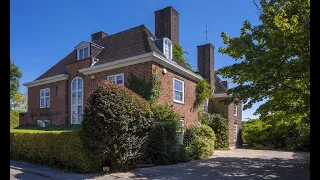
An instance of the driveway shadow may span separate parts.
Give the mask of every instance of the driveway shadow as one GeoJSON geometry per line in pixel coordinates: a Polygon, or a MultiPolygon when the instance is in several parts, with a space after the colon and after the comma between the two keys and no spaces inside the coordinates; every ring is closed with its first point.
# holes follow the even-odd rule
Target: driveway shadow
{"type": "Polygon", "coordinates": [[[306,180],[310,179],[309,171],[304,168],[302,164],[294,160],[287,160],[275,158],[271,159],[249,158],[241,158],[220,157],[216,158],[205,159],[186,163],[167,166],[157,166],[149,168],[142,168],[131,171],[134,175],[129,178],[142,179],[211,179],[235,179],[239,180],[260,179],[275,179],[306,180]]]}

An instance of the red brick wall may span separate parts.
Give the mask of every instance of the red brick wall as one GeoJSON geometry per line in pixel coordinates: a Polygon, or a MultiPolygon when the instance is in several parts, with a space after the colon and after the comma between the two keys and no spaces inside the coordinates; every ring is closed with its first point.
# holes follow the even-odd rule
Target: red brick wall
{"type": "Polygon", "coordinates": [[[145,81],[150,81],[152,76],[151,62],[144,62],[146,63],[141,63],[124,67],[119,68],[97,73],[91,74],[85,77],[84,80],[85,84],[84,88],[85,92],[84,91],[85,97],[85,103],[90,94],[93,90],[97,86],[99,82],[103,80],[107,80],[107,76],[112,75],[124,73],[124,83],[125,87],[129,87],[129,80],[130,74],[132,74],[137,77],[143,79],[147,80],[145,81]],[[91,79],[92,74],[94,76],[94,80],[91,79]]]}
{"type": "Polygon", "coordinates": [[[156,37],[161,38],[165,37],[169,38],[172,42],[174,44],[178,43],[179,45],[179,15],[177,11],[172,7],[169,6],[169,7],[155,11],[155,33],[156,37]]]}
{"type": "Polygon", "coordinates": [[[237,105],[237,117],[236,115],[235,119],[237,125],[238,131],[238,136],[236,145],[238,146],[242,146],[242,104],[243,103],[237,105]]]}
{"type": "Polygon", "coordinates": [[[60,81],[42,85],[28,88],[28,113],[26,114],[20,119],[19,124],[23,126],[23,125],[36,124],[38,119],[39,120],[51,120],[51,123],[55,125],[62,124],[65,122],[66,110],[66,92],[67,80],[62,80],[64,81],[60,81]],[[46,88],[50,88],[50,108],[40,108],[40,90],[46,88]],[[59,91],[58,96],[56,96],[56,87],[58,87],[59,91]]]}
{"type": "Polygon", "coordinates": [[[195,89],[197,84],[198,83],[194,81],[187,78],[176,73],[171,70],[167,69],[167,73],[165,74],[162,73],[164,67],[156,63],[152,64],[152,68],[156,68],[159,79],[161,82],[161,88],[160,99],[159,97],[158,103],[168,103],[173,106],[173,110],[177,112],[182,117],[184,117],[185,123],[185,129],[197,124],[198,122],[198,111],[193,108],[194,103],[195,99],[195,89]],[[180,80],[184,81],[184,104],[178,104],[180,103],[173,102],[173,78],[176,78],[180,80]]]}

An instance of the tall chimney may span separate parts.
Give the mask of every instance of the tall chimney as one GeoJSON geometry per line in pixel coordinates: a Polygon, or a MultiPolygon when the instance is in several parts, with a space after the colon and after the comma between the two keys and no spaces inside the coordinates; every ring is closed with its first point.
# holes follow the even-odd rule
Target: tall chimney
{"type": "Polygon", "coordinates": [[[103,38],[109,36],[108,34],[102,31],[98,32],[97,32],[91,35],[92,39],[92,41],[98,40],[103,38]]]}
{"type": "Polygon", "coordinates": [[[214,90],[215,85],[214,70],[214,46],[210,43],[206,44],[197,46],[198,56],[198,73],[210,83],[214,90]]]}
{"type": "Polygon", "coordinates": [[[165,37],[169,38],[172,42],[174,44],[178,44],[179,42],[179,13],[171,6],[170,6],[163,9],[155,11],[155,34],[157,38],[161,38],[165,37]]]}

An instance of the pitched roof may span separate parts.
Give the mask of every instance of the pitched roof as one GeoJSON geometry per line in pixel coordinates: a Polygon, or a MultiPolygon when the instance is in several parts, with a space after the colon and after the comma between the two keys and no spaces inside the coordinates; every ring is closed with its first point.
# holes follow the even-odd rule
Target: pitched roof
{"type": "MultiPolygon", "coordinates": [[[[157,39],[157,37],[152,34],[146,27],[144,24],[106,37],[92,42],[99,45],[105,48],[98,54],[94,57],[100,60],[94,65],[94,66],[119,60],[148,53],[151,52],[155,52],[165,57],[161,50],[158,48],[152,39],[157,39]]],[[[73,50],[72,52],[39,77],[35,80],[37,80],[57,75],[65,73],[65,69],[66,65],[72,63],[77,62],[76,51],[77,50],[73,50]]],[[[181,66],[186,67],[183,63],[181,63],[178,59],[174,57],[173,60],[174,61],[181,66]]]]}

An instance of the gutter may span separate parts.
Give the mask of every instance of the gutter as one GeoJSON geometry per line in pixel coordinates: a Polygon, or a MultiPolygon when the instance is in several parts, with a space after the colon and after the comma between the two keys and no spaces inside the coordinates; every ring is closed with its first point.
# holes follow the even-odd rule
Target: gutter
{"type": "Polygon", "coordinates": [[[50,83],[59,81],[66,80],[70,77],[69,76],[68,74],[62,74],[58,75],[42,79],[29,82],[22,84],[25,86],[29,88],[30,87],[38,86],[41,85],[50,83]]]}
{"type": "Polygon", "coordinates": [[[104,71],[118,68],[136,64],[151,61],[157,62],[157,63],[162,65],[167,68],[174,70],[174,71],[179,73],[192,79],[193,80],[197,81],[202,79],[202,77],[187,69],[177,64],[177,63],[162,56],[157,53],[153,52],[148,53],[137,56],[132,57],[119,60],[108,63],[107,63],[78,70],[85,75],[96,73],[104,71]]]}

